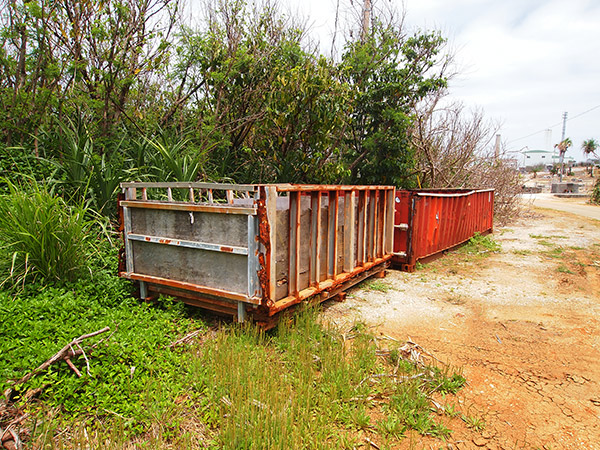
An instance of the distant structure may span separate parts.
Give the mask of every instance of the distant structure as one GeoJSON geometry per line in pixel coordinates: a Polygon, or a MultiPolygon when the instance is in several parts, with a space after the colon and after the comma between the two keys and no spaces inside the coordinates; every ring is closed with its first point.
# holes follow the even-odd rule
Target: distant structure
{"type": "Polygon", "coordinates": [[[502,136],[498,134],[496,136],[496,142],[494,145],[494,157],[495,159],[499,159],[500,157],[500,142],[502,138],[502,136]]]}
{"type": "Polygon", "coordinates": [[[554,164],[553,157],[553,151],[547,150],[526,150],[521,152],[521,167],[525,167],[525,168],[538,166],[541,165],[545,166],[554,164]]]}
{"type": "MultiPolygon", "coordinates": [[[[520,152],[519,167],[530,168],[542,165],[546,168],[550,168],[552,166],[560,164],[560,159],[557,152],[545,150],[526,150],[520,152]]],[[[576,161],[573,157],[564,155],[564,164],[567,166],[572,166],[576,164],[576,161]]]]}

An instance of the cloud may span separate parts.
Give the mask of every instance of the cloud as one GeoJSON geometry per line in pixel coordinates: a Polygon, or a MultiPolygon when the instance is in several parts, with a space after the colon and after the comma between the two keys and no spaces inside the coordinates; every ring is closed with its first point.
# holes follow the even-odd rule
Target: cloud
{"type": "MultiPolygon", "coordinates": [[[[544,140],[543,132],[525,140],[519,138],[552,126],[555,141],[560,138],[562,112],[568,111],[571,118],[600,103],[600,92],[598,85],[600,73],[600,5],[597,1],[575,0],[494,2],[485,0],[431,1],[407,0],[409,24],[419,27],[436,23],[440,29],[446,30],[458,52],[457,58],[461,75],[452,81],[451,93],[468,105],[482,107],[488,116],[500,120],[503,124],[501,131],[505,140],[520,146],[541,147],[544,140]]],[[[567,132],[577,148],[584,139],[600,136],[600,108],[568,122],[567,132]]]]}

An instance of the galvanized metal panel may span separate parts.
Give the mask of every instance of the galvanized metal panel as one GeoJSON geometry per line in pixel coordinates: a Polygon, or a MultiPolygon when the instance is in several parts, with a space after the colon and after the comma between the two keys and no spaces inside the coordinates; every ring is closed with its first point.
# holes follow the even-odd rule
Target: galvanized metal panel
{"type": "Polygon", "coordinates": [[[131,208],[132,232],[140,235],[159,236],[167,238],[203,242],[219,245],[225,245],[235,247],[247,247],[248,232],[247,227],[247,215],[232,215],[215,213],[131,208]]]}
{"type": "Polygon", "coordinates": [[[133,248],[135,273],[180,281],[213,288],[222,289],[247,295],[247,257],[243,255],[229,254],[189,248],[157,245],[151,243],[134,241],[133,248]]]}

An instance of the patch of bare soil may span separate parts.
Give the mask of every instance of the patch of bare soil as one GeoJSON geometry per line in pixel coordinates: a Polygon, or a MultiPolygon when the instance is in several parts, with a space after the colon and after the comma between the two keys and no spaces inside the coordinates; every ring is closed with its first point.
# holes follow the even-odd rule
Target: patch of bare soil
{"type": "Polygon", "coordinates": [[[330,304],[325,313],[326,317],[340,324],[360,320],[376,328],[377,332],[402,340],[409,338],[451,365],[462,370],[469,383],[453,400],[461,418],[440,417],[454,433],[446,442],[414,435],[402,442],[399,448],[576,449],[600,449],[600,222],[563,213],[537,210],[524,215],[519,222],[496,230],[493,236],[501,245],[501,251],[484,256],[476,256],[454,251],[410,274],[391,270],[384,280],[367,282],[350,292],[345,302],[330,304]]]}

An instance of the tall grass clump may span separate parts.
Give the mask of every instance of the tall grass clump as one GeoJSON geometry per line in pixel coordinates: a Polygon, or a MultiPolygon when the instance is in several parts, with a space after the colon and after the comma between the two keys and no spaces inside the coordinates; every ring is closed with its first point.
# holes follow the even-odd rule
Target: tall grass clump
{"type": "Polygon", "coordinates": [[[0,285],[10,282],[14,286],[27,280],[43,279],[48,282],[71,281],[77,278],[84,268],[90,247],[89,232],[93,225],[93,221],[86,218],[86,207],[68,205],[62,198],[51,193],[45,185],[32,182],[23,187],[7,182],[9,190],[7,194],[0,196],[0,285]]]}
{"type": "Polygon", "coordinates": [[[450,432],[432,410],[431,395],[456,392],[465,382],[460,375],[400,359],[398,350],[392,359],[390,351],[382,349],[364,325],[357,325],[345,333],[319,323],[315,312],[309,309],[280,324],[276,332],[266,333],[251,326],[237,327],[219,331],[214,340],[207,341],[197,348],[197,357],[193,359],[189,386],[202,399],[201,420],[213,429],[216,449],[333,449],[358,447],[364,444],[363,436],[366,432],[383,447],[394,446],[411,430],[424,435],[447,436],[450,432]]]}

